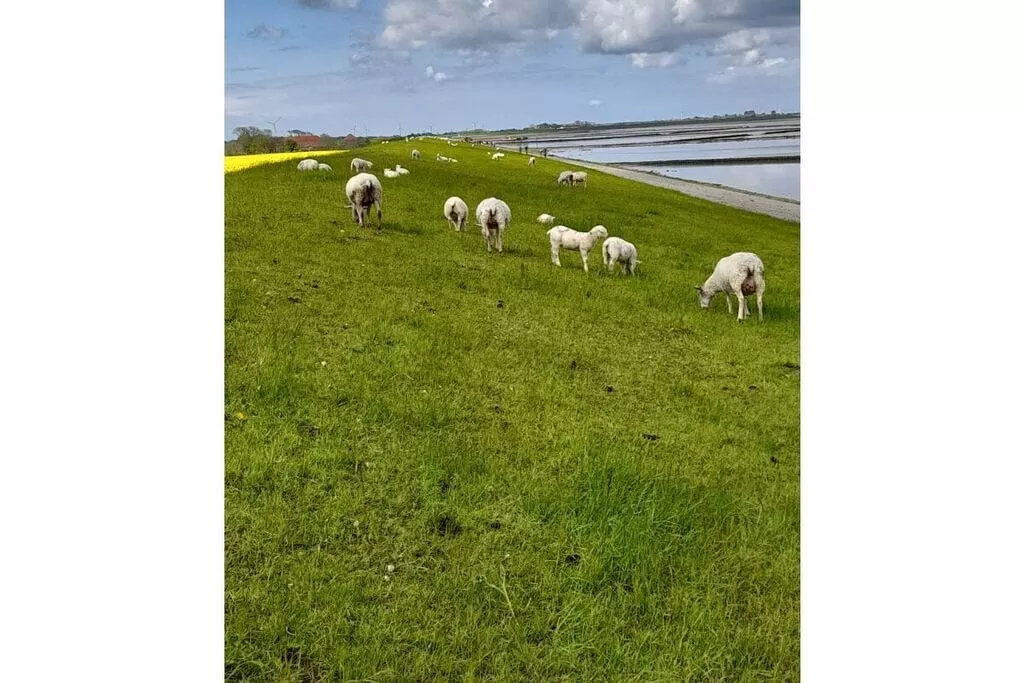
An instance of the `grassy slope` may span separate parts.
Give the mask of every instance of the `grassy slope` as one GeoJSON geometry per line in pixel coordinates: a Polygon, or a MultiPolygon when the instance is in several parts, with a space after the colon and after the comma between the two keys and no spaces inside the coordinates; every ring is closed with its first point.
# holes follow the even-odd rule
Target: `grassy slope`
{"type": "Polygon", "coordinates": [[[797,680],[799,667],[799,226],[592,172],[588,189],[557,188],[553,180],[565,164],[541,159],[531,170],[519,154],[491,162],[484,149],[419,141],[375,146],[353,152],[372,161],[384,187],[385,230],[359,229],[344,206],[345,159],[334,159],[335,173],[298,173],[292,161],[227,175],[226,184],[226,676],[232,680],[797,680]],[[720,257],[738,250],[754,250],[767,264],[766,321],[737,323],[720,296],[708,312],[698,308],[696,291],[720,257]],[[561,270],[550,264],[542,211],[579,230],[599,223],[638,246],[642,275],[633,279],[600,273],[598,251],[583,274],[578,255],[563,253],[561,270]],[[471,207],[492,194],[506,200],[514,212],[504,255],[487,254],[478,228],[455,234],[441,217],[443,201],[456,193],[471,207]],[[381,171],[397,161],[413,170],[410,176],[387,180],[381,171]],[[460,159],[454,166],[432,161],[436,150],[460,159]],[[425,153],[423,162],[407,159],[413,145],[425,153]]]}

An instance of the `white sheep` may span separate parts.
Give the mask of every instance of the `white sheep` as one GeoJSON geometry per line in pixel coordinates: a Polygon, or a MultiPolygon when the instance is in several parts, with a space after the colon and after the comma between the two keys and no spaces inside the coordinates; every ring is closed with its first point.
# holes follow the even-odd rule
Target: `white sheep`
{"type": "Polygon", "coordinates": [[[444,214],[448,221],[449,225],[453,227],[456,231],[464,231],[468,213],[468,206],[459,196],[452,196],[447,199],[444,205],[444,214]]]}
{"type": "Polygon", "coordinates": [[[437,161],[441,161],[445,162],[449,161],[448,157],[444,156],[439,153],[437,153],[436,158],[437,161]]]}
{"type": "Polygon", "coordinates": [[[300,161],[298,165],[298,171],[316,170],[318,167],[318,162],[314,159],[305,159],[300,161]]]}
{"type": "Polygon", "coordinates": [[[738,252],[719,260],[712,274],[703,285],[695,287],[699,293],[701,308],[708,309],[714,296],[719,292],[725,292],[729,314],[731,314],[731,300],[729,296],[735,294],[739,303],[738,320],[743,321],[750,314],[745,296],[756,293],[759,320],[763,320],[763,295],[765,288],[763,261],[756,255],[748,252],[738,252]]]}
{"type": "Polygon", "coordinates": [[[579,232],[565,226],[558,225],[552,228],[547,232],[551,246],[551,256],[553,264],[560,267],[559,252],[561,248],[573,250],[578,250],[581,256],[584,271],[589,273],[587,259],[589,252],[596,244],[598,240],[608,237],[607,229],[602,225],[595,226],[588,232],[579,232]]]}
{"type": "Polygon", "coordinates": [[[499,159],[504,157],[505,155],[501,152],[496,152],[492,154],[491,155],[491,159],[499,159]]]}
{"type": "Polygon", "coordinates": [[[503,250],[502,241],[502,236],[505,229],[511,221],[511,211],[507,204],[501,200],[494,197],[490,197],[481,201],[476,208],[476,214],[478,225],[480,225],[488,252],[491,251],[492,241],[500,254],[503,250]]]}
{"type": "Polygon", "coordinates": [[[536,158],[532,156],[530,157],[529,158],[528,165],[531,166],[535,165],[536,158]]]}
{"type": "Polygon", "coordinates": [[[607,237],[602,246],[603,261],[609,272],[614,272],[616,262],[621,264],[621,274],[636,275],[637,257],[637,251],[635,245],[618,237],[607,237]]]}
{"type": "Polygon", "coordinates": [[[560,185],[571,185],[573,181],[573,171],[563,171],[559,173],[556,183],[560,185]]]}
{"type": "Polygon", "coordinates": [[[350,168],[352,172],[362,172],[373,168],[372,162],[359,158],[353,158],[350,163],[350,168]]]}
{"type": "Polygon", "coordinates": [[[333,171],[332,167],[329,165],[325,163],[319,163],[317,167],[318,170],[323,171],[333,171]]]}
{"type": "Polygon", "coordinates": [[[410,173],[410,171],[399,164],[395,164],[395,172],[401,175],[406,175],[410,173]]]}
{"type": "Polygon", "coordinates": [[[399,173],[389,168],[385,168],[384,173],[385,177],[390,178],[394,178],[399,177],[399,173]]]}
{"type": "Polygon", "coordinates": [[[353,219],[362,227],[365,225],[367,212],[370,206],[376,205],[378,217],[378,231],[382,226],[382,187],[377,177],[369,173],[360,173],[353,176],[347,181],[345,191],[352,210],[353,219]]]}
{"type": "Polygon", "coordinates": [[[413,149],[411,152],[411,158],[415,160],[419,160],[421,158],[421,154],[418,149],[413,149]]]}
{"type": "Polygon", "coordinates": [[[549,224],[549,225],[554,223],[555,217],[550,215],[546,213],[542,213],[537,219],[537,222],[544,224],[549,224]]]}
{"type": "Polygon", "coordinates": [[[454,158],[449,158],[446,160],[450,163],[458,163],[458,160],[454,158]]]}
{"type": "Polygon", "coordinates": [[[585,187],[587,186],[587,172],[576,171],[571,174],[571,183],[573,186],[581,184],[585,187]]]}

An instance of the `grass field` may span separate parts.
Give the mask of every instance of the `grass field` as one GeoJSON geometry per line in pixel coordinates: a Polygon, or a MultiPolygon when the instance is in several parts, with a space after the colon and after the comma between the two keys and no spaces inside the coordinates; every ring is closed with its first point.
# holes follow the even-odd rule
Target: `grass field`
{"type": "Polygon", "coordinates": [[[420,141],[356,149],[350,154],[371,160],[384,188],[384,231],[354,225],[343,194],[348,159],[333,159],[334,173],[299,173],[292,160],[225,175],[225,554],[225,678],[234,681],[794,681],[799,679],[799,226],[591,171],[588,189],[555,186],[562,163],[512,154],[494,162],[484,148],[420,141]],[[699,309],[696,290],[720,258],[740,249],[758,252],[766,265],[765,320],[738,323],[719,294],[709,311],[699,309]],[[551,265],[542,211],[581,231],[599,223],[637,245],[641,264],[638,278],[603,273],[596,249],[584,274],[578,254],[562,253],[562,269],[551,265]],[[503,254],[487,254],[478,227],[456,234],[442,217],[442,204],[455,193],[471,206],[494,194],[513,209],[503,254]],[[396,161],[412,170],[408,177],[383,178],[396,161]],[[437,151],[460,160],[452,166],[432,160],[437,151]],[[408,159],[413,146],[424,152],[422,162],[408,159]]]}

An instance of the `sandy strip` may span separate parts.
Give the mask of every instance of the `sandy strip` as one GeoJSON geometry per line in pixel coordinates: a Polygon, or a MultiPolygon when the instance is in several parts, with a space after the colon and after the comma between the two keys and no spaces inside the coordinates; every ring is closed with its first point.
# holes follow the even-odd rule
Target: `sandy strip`
{"type": "Polygon", "coordinates": [[[800,223],[800,203],[792,200],[778,198],[714,184],[697,182],[668,177],[649,172],[632,170],[624,168],[566,159],[549,155],[548,159],[556,159],[567,164],[585,167],[612,175],[678,191],[688,195],[793,222],[800,223]]]}

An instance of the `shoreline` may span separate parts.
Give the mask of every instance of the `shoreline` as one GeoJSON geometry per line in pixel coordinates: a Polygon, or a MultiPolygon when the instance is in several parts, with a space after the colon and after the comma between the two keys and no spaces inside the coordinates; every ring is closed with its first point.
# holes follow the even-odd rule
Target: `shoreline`
{"type": "MultiPolygon", "coordinates": [[[[548,159],[599,171],[622,178],[677,191],[684,194],[748,211],[771,216],[782,220],[800,223],[800,203],[795,200],[767,195],[711,183],[674,178],[649,171],[642,171],[576,160],[571,160],[549,154],[548,159]]],[[[517,150],[505,148],[513,152],[517,150]]]]}

